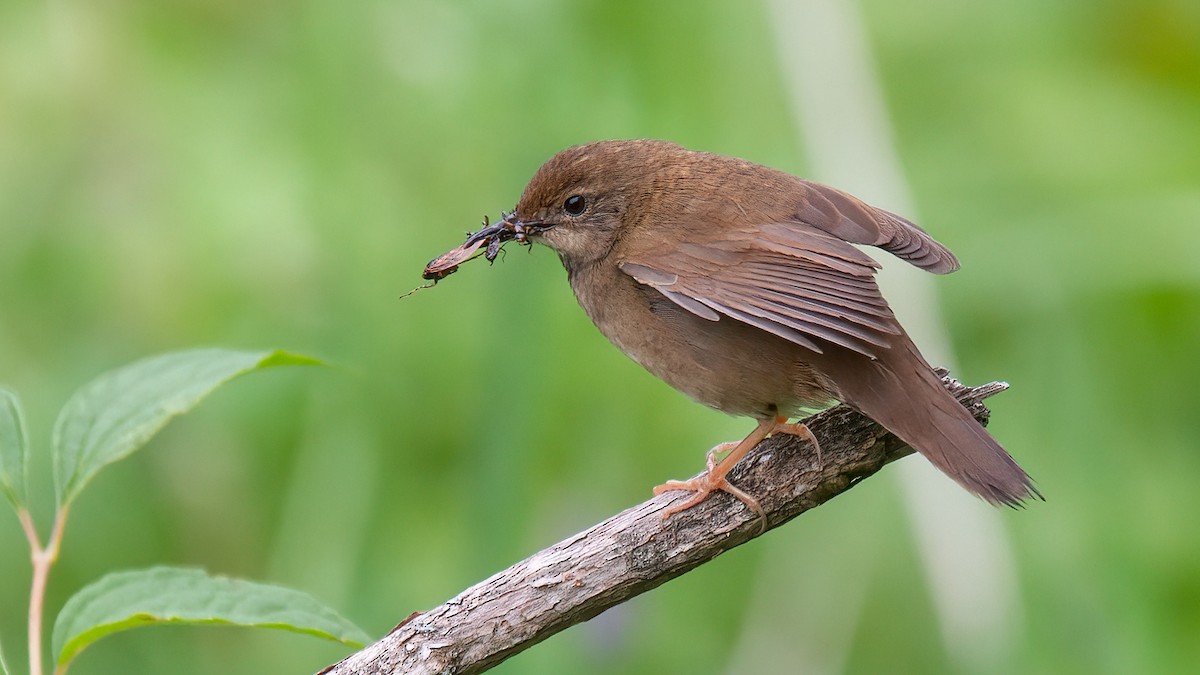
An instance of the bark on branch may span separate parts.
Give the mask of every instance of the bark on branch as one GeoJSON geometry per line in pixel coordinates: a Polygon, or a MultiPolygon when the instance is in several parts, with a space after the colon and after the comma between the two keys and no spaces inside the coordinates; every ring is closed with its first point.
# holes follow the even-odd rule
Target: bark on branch
{"type": "MultiPolygon", "coordinates": [[[[738,501],[725,493],[716,493],[697,506],[662,521],[661,510],[688,495],[677,490],[650,499],[542,551],[481,582],[439,606],[409,618],[377,642],[322,672],[335,675],[456,674],[480,673],[556,633],[684,573],[760,535],[760,521],[738,501]]],[[[867,418],[843,405],[804,420],[821,442],[824,466],[818,466],[811,445],[790,435],[768,438],[745,457],[729,475],[734,483],[758,499],[767,516],[766,530],[772,529],[846,491],[888,463],[912,453],[912,449],[867,418]]],[[[977,418],[986,423],[989,413],[982,400],[1007,388],[1007,384],[995,382],[971,389],[943,374],[944,384],[977,418]]]]}

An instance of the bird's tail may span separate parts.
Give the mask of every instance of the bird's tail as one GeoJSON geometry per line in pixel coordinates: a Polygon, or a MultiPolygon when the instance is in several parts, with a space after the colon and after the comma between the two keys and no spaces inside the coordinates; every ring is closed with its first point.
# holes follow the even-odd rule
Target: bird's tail
{"type": "Polygon", "coordinates": [[[856,354],[830,355],[828,366],[822,368],[840,386],[843,400],[877,422],[918,451],[939,469],[971,492],[992,503],[1016,506],[1030,498],[1041,498],[1030,477],[969,412],[948,393],[937,376],[921,356],[906,335],[902,335],[884,357],[874,361],[856,354]],[[870,363],[865,369],[863,361],[870,363]]]}

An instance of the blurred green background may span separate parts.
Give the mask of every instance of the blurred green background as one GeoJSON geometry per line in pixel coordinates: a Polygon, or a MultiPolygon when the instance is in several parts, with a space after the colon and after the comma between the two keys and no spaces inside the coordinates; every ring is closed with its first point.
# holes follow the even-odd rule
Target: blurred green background
{"type": "MultiPolygon", "coordinates": [[[[76,504],[49,592],[51,616],[71,593],[108,571],[169,562],[302,588],[377,634],[519,559],[648,496],[651,485],[700,470],[708,446],[745,434],[751,424],[699,407],[654,379],[604,341],[577,307],[553,254],[512,246],[492,268],[478,261],[437,287],[398,302],[428,260],[515,201],[539,163],[564,146],[607,137],[659,137],[813,175],[791,106],[769,8],[755,3],[129,0],[0,2],[0,380],[23,395],[36,450],[44,454],[55,413],[74,388],[100,372],[153,353],[194,346],[283,347],[328,359],[336,369],[278,371],[238,381],[165,430],[147,450],[103,473],[76,504]]],[[[993,400],[993,431],[1035,478],[1048,499],[1021,512],[994,512],[951,489],[945,506],[1001,525],[987,540],[1003,600],[978,607],[979,631],[962,633],[941,611],[895,466],[818,511],[504,663],[496,673],[1012,672],[1045,673],[1181,672],[1200,664],[1200,196],[1200,4],[1183,0],[972,3],[863,1],[859,8],[901,161],[923,225],[960,255],[964,270],[935,284],[963,380],[1008,379],[1014,389],[993,400]]],[[[154,628],[111,637],[82,654],[71,672],[313,673],[345,652],[299,635],[217,628],[154,628]]],[[[22,670],[29,561],[16,519],[0,517],[0,636],[10,663],[22,670]]],[[[49,464],[39,455],[34,474],[40,523],[50,516],[49,464]]]]}

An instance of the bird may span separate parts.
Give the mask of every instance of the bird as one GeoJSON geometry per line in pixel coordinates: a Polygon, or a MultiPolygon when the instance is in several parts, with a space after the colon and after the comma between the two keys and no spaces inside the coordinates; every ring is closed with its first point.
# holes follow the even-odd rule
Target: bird
{"type": "Polygon", "coordinates": [[[728,481],[728,472],[751,449],[769,435],[784,433],[811,440],[820,459],[820,444],[805,424],[787,421],[800,412],[840,402],[860,411],[909,445],[965,489],[992,504],[1014,506],[1041,496],[1029,475],[947,390],[892,312],[874,279],[879,264],[855,245],[874,246],[929,273],[946,274],[959,269],[958,258],[915,223],[837,189],[743,159],[688,149],[666,140],[603,140],[568,148],[552,156],[533,175],[512,212],[499,223],[509,237],[546,246],[558,254],[578,303],[604,336],[646,370],[698,402],[731,415],[754,418],[757,426],[741,441],[722,443],[708,452],[706,471],[689,481],[667,481],[654,492],[691,491],[691,497],[664,510],[663,518],[694,506],[716,490],[730,493],[762,518],[759,501],[728,481]]]}

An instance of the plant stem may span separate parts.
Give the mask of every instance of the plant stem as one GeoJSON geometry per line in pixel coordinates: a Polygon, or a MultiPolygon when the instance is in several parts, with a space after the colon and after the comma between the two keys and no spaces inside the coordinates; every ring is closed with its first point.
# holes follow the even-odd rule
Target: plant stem
{"type": "Polygon", "coordinates": [[[27,509],[21,509],[18,515],[31,548],[32,578],[28,620],[28,640],[30,675],[43,675],[42,623],[45,592],[50,569],[58,557],[62,535],[67,515],[67,508],[61,508],[57,513],[51,535],[43,549],[30,513],[27,509]]]}

